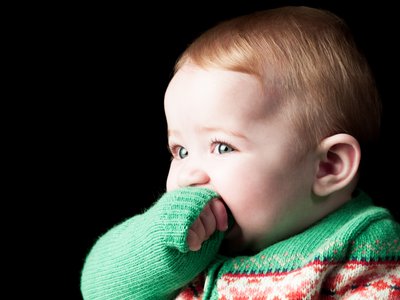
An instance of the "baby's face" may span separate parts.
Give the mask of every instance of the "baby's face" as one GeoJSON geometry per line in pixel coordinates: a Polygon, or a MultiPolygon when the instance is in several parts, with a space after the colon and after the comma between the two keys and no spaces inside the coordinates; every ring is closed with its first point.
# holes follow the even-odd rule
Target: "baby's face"
{"type": "Polygon", "coordinates": [[[169,144],[173,156],[167,181],[167,191],[187,186],[198,186],[209,187],[217,192],[232,212],[236,224],[226,237],[227,244],[239,250],[248,249],[257,250],[299,231],[305,226],[305,215],[313,213],[311,197],[312,184],[316,167],[314,154],[309,153],[299,158],[293,139],[294,130],[283,115],[278,113],[273,93],[262,93],[260,82],[253,76],[237,72],[215,69],[201,69],[192,65],[186,65],[178,71],[170,83],[165,96],[165,109],[169,134],[169,144]]]}

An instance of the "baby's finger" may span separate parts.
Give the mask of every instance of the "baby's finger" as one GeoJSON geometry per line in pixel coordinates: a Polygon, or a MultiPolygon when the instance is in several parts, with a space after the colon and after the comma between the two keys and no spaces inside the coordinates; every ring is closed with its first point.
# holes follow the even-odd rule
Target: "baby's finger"
{"type": "Polygon", "coordinates": [[[206,233],[204,226],[199,216],[194,222],[190,228],[192,230],[196,233],[196,235],[200,241],[201,242],[205,239],[206,233]]]}
{"type": "Polygon", "coordinates": [[[213,213],[210,207],[210,204],[207,204],[204,208],[199,217],[202,223],[203,227],[205,231],[205,235],[204,240],[207,240],[216,230],[216,218],[213,213]]]}
{"type": "Polygon", "coordinates": [[[205,229],[202,222],[199,216],[194,222],[190,228],[188,234],[187,241],[188,245],[191,250],[196,251],[200,249],[202,243],[205,239],[206,235],[205,229]]]}
{"type": "Polygon", "coordinates": [[[187,242],[188,246],[191,251],[198,251],[201,247],[202,241],[194,230],[190,229],[189,229],[187,237],[187,242]]]}
{"type": "Polygon", "coordinates": [[[228,228],[228,215],[227,210],[222,200],[220,199],[215,199],[210,202],[210,208],[212,212],[215,217],[216,222],[216,226],[219,231],[226,231],[228,228]]]}

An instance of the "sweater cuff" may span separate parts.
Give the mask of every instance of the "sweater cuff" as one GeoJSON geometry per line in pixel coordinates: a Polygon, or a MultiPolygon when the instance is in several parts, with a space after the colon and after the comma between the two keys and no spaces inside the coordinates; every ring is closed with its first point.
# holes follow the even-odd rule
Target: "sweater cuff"
{"type": "Polygon", "coordinates": [[[160,199],[158,204],[158,208],[160,227],[162,227],[165,234],[163,236],[163,242],[166,246],[175,248],[184,253],[188,252],[189,248],[187,244],[187,236],[189,229],[209,201],[219,197],[217,193],[207,188],[193,187],[186,187],[165,193],[160,199]]]}

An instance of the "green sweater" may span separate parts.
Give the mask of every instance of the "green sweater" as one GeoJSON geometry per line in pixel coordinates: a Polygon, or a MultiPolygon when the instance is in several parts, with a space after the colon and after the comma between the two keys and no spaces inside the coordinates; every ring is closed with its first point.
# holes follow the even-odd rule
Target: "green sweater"
{"type": "Polygon", "coordinates": [[[87,257],[82,271],[81,290],[85,300],[100,299],[212,299],[322,299],[340,299],[352,296],[356,299],[400,299],[400,225],[394,221],[387,210],[373,205],[371,199],[363,192],[339,209],[301,233],[268,247],[254,256],[226,257],[217,254],[224,234],[218,231],[196,252],[190,251],[186,243],[187,231],[208,201],[218,195],[207,189],[189,187],[166,193],[147,211],[123,222],[110,230],[97,241],[87,257]]]}

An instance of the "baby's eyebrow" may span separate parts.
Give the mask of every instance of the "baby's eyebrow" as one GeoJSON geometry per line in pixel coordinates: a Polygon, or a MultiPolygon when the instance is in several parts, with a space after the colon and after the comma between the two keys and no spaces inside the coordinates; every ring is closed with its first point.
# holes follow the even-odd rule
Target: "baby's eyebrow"
{"type": "MultiPolygon", "coordinates": [[[[198,129],[199,132],[208,134],[211,133],[216,133],[221,132],[229,136],[234,136],[241,139],[247,139],[247,137],[243,134],[239,132],[233,130],[229,130],[224,128],[214,127],[202,127],[198,129]]],[[[167,134],[169,139],[171,136],[178,137],[180,136],[180,134],[179,130],[168,129],[168,130],[167,134]]]]}
{"type": "Polygon", "coordinates": [[[230,130],[224,128],[212,127],[202,127],[200,130],[208,133],[213,132],[222,132],[230,136],[234,136],[243,139],[247,139],[245,135],[241,133],[236,131],[230,130]]]}

